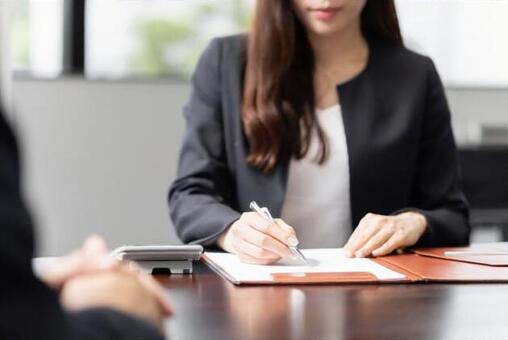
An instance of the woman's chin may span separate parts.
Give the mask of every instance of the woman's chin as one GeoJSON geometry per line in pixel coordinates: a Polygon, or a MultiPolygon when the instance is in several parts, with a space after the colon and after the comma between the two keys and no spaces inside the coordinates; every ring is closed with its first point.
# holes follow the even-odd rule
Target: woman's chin
{"type": "Polygon", "coordinates": [[[343,22],[339,21],[332,21],[328,22],[324,21],[316,21],[312,22],[309,28],[313,35],[324,36],[332,36],[337,34],[343,30],[345,26],[343,22]]]}

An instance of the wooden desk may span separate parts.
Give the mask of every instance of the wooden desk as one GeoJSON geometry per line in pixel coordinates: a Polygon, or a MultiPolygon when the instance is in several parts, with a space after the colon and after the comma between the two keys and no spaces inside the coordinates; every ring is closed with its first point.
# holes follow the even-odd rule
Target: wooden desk
{"type": "Polygon", "coordinates": [[[508,339],[508,284],[411,284],[371,285],[275,286],[261,287],[257,286],[237,287],[224,280],[202,264],[197,264],[193,277],[174,276],[170,278],[159,277],[159,281],[166,287],[176,314],[167,323],[167,335],[171,340],[256,339],[397,339],[496,340],[508,339]]]}

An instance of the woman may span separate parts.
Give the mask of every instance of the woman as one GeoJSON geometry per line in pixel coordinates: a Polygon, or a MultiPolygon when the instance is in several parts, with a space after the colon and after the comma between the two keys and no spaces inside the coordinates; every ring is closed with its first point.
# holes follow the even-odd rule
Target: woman
{"type": "Polygon", "coordinates": [[[248,35],[214,39],[203,54],[194,75],[191,98],[185,109],[187,129],[182,148],[178,176],[171,188],[169,198],[172,219],[182,241],[215,246],[236,254],[245,262],[263,264],[272,263],[291,254],[287,246],[299,244],[306,248],[344,246],[349,257],[381,256],[403,247],[448,246],[467,244],[469,239],[468,208],[460,187],[456,150],[450,122],[450,115],[442,84],[431,60],[404,48],[393,1],[365,0],[258,0],[252,27],[248,35]],[[256,200],[281,219],[272,224],[249,210],[251,200],[256,200]]]}

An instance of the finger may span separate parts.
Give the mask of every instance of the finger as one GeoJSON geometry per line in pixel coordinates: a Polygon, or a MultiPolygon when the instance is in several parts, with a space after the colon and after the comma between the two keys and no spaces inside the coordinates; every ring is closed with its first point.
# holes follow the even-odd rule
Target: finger
{"type": "Polygon", "coordinates": [[[161,308],[165,315],[169,315],[172,314],[172,309],[167,298],[163,288],[151,275],[146,274],[136,262],[130,261],[123,261],[118,267],[120,272],[136,277],[139,281],[154,297],[158,302],[161,308]]]}
{"type": "Polygon", "coordinates": [[[85,241],[82,248],[83,255],[87,258],[85,264],[88,269],[93,270],[105,270],[112,269],[117,266],[119,261],[113,257],[109,255],[109,250],[106,241],[101,237],[97,235],[90,235],[85,241]]]}
{"type": "Polygon", "coordinates": [[[123,272],[132,273],[142,273],[143,271],[140,265],[133,261],[123,260],[118,266],[119,271],[123,272]]]}
{"type": "Polygon", "coordinates": [[[144,274],[138,274],[140,282],[148,291],[152,293],[155,298],[158,302],[162,310],[166,316],[173,314],[173,310],[171,306],[164,290],[162,286],[151,276],[144,274]]]}
{"type": "Polygon", "coordinates": [[[380,228],[380,226],[377,219],[372,217],[366,219],[361,222],[351,239],[345,247],[348,254],[351,256],[354,254],[378,232],[380,228]]]}
{"type": "Polygon", "coordinates": [[[372,255],[376,257],[386,255],[391,253],[396,249],[402,245],[403,240],[403,236],[399,233],[395,233],[384,244],[372,252],[372,255]]]}
{"type": "Polygon", "coordinates": [[[114,270],[119,266],[120,262],[120,260],[112,256],[106,256],[101,259],[97,263],[95,270],[101,271],[114,270]]]}
{"type": "Polygon", "coordinates": [[[100,236],[92,235],[85,240],[81,248],[71,254],[71,256],[67,256],[63,258],[66,263],[64,267],[72,266],[72,270],[68,271],[71,274],[85,273],[103,268],[108,268],[115,263],[109,259],[107,247],[106,243],[100,236]]]}
{"type": "Polygon", "coordinates": [[[277,260],[267,259],[259,259],[255,258],[243,253],[238,253],[238,255],[237,255],[241,261],[248,264],[265,265],[273,264],[273,263],[277,262],[277,260]]]}
{"type": "Polygon", "coordinates": [[[289,236],[286,244],[290,246],[294,246],[296,247],[299,243],[299,241],[296,235],[294,228],[289,225],[284,221],[281,219],[275,219],[275,223],[289,234],[289,236]]]}
{"type": "Polygon", "coordinates": [[[97,235],[90,235],[85,241],[82,247],[83,252],[88,255],[97,256],[101,256],[108,255],[109,251],[106,243],[104,239],[101,237],[97,235]]]}
{"type": "Polygon", "coordinates": [[[82,253],[79,251],[75,251],[72,253],[64,257],[60,258],[53,263],[44,271],[43,276],[44,281],[49,285],[56,289],[58,289],[62,286],[64,282],[73,276],[79,269],[82,265],[82,253]]]}
{"type": "Polygon", "coordinates": [[[263,249],[265,249],[275,254],[279,257],[284,257],[291,256],[292,254],[288,247],[282,243],[278,240],[267,234],[261,232],[249,226],[245,226],[240,230],[238,232],[238,237],[246,241],[263,249]]]}
{"type": "Polygon", "coordinates": [[[247,214],[245,218],[245,222],[252,227],[263,233],[267,234],[278,240],[284,244],[288,245],[289,240],[294,234],[283,228],[276,223],[270,221],[262,217],[258,214],[254,213],[252,214],[247,214]]]}
{"type": "Polygon", "coordinates": [[[357,227],[356,227],[346,243],[344,247],[347,250],[352,247],[350,246],[355,243],[363,229],[364,228],[365,228],[368,223],[368,221],[372,218],[370,213],[366,215],[360,220],[360,221],[357,227]]]}
{"type": "Polygon", "coordinates": [[[355,257],[365,257],[371,255],[373,250],[377,249],[381,246],[393,235],[394,231],[388,228],[382,228],[362,246],[359,250],[355,252],[355,257]]]}
{"type": "Polygon", "coordinates": [[[102,271],[116,270],[120,261],[108,255],[107,247],[103,239],[97,236],[91,236],[86,240],[81,248],[64,257],[59,258],[43,275],[44,280],[50,285],[58,289],[68,280],[79,275],[87,274],[102,271]]]}
{"type": "Polygon", "coordinates": [[[240,238],[237,243],[236,249],[239,254],[244,254],[257,259],[278,260],[282,257],[270,251],[262,248],[247,241],[240,238]]]}

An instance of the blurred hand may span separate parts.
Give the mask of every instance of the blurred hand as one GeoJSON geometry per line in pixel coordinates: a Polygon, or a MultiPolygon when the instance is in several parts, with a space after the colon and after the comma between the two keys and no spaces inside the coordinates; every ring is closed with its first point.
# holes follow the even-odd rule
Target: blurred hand
{"type": "Polygon", "coordinates": [[[105,241],[99,236],[94,235],[87,238],[82,247],[68,255],[58,259],[47,268],[42,275],[42,280],[55,289],[60,289],[64,284],[68,280],[79,275],[88,274],[96,272],[115,270],[120,265],[119,261],[109,256],[108,248],[105,241]]]}
{"type": "Polygon", "coordinates": [[[77,311],[89,308],[100,307],[112,308],[125,313],[136,316],[154,324],[162,329],[164,318],[170,315],[172,312],[162,289],[160,285],[150,276],[136,272],[122,264],[120,270],[114,271],[98,272],[91,274],[77,276],[68,280],[63,287],[60,296],[61,301],[64,307],[72,311],[77,311]]]}
{"type": "Polygon", "coordinates": [[[229,227],[222,235],[217,242],[220,247],[226,251],[237,254],[243,262],[254,264],[269,264],[274,263],[284,257],[292,257],[293,255],[287,246],[296,246],[298,243],[294,229],[280,219],[276,219],[274,224],[253,211],[242,214],[240,218],[229,227]]]}
{"type": "Polygon", "coordinates": [[[397,249],[414,245],[419,239],[427,227],[427,220],[422,214],[415,212],[407,212],[394,216],[387,216],[372,214],[368,214],[362,219],[345,246],[346,254],[350,257],[382,256],[390,253],[397,249]]]}

